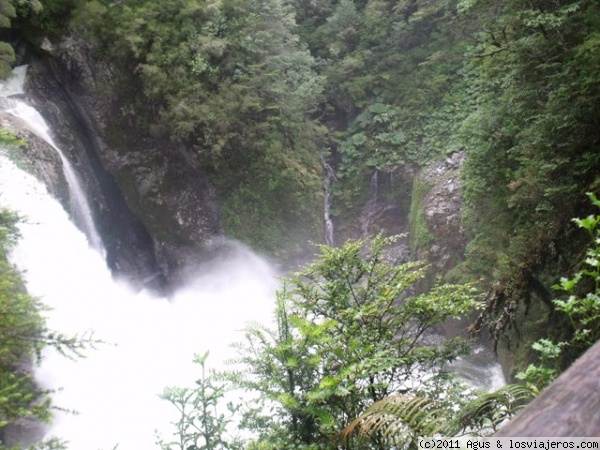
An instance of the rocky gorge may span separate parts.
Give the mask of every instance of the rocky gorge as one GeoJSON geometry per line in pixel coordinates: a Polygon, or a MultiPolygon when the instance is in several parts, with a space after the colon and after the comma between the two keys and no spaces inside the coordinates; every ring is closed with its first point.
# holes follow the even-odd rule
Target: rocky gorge
{"type": "MultiPolygon", "coordinates": [[[[142,132],[132,103],[136,88],[119,68],[96,59],[92,47],[82,39],[67,37],[56,43],[47,42],[35,51],[22,51],[22,62],[28,65],[26,87],[29,100],[43,112],[56,134],[55,138],[73,164],[84,183],[105,244],[107,261],[117,277],[122,277],[139,286],[168,290],[185,278],[194,267],[214,254],[224,232],[220,218],[217,192],[208,180],[201,159],[194,150],[170,141],[167,136],[142,132]]],[[[380,233],[404,235],[397,249],[399,261],[422,259],[433,261],[437,274],[447,273],[462,257],[467,239],[461,222],[460,167],[465,154],[457,153],[421,169],[403,169],[393,172],[382,172],[371,180],[371,191],[359,213],[360,230],[353,231],[343,224],[336,224],[342,231],[337,241],[380,233]]],[[[24,156],[37,174],[62,201],[68,201],[58,162],[41,141],[30,135],[25,137],[28,143],[24,156]]]]}
{"type": "MultiPolygon", "coordinates": [[[[12,377],[24,377],[18,394],[47,395],[21,371],[22,360],[38,354],[49,329],[64,330],[95,329],[131,346],[130,353],[87,373],[93,362],[55,372],[90,402],[89,426],[69,425],[85,449],[90,440],[79,430],[120,427],[99,425],[144,380],[157,382],[137,399],[152,397],[160,388],[158,380],[144,374],[172,375],[185,373],[174,350],[190,352],[205,344],[222,357],[230,337],[222,331],[264,309],[276,325],[246,327],[245,369],[263,379],[280,417],[255,417],[254,428],[264,438],[256,448],[340,448],[332,436],[392,392],[405,391],[400,376],[416,379],[424,359],[443,382],[454,383],[451,363],[470,348],[476,360],[470,369],[475,383],[500,361],[512,392],[538,393],[598,340],[599,257],[600,208],[600,84],[598,76],[600,7],[592,0],[529,2],[342,0],[305,1],[269,0],[0,0],[0,76],[4,78],[0,118],[2,200],[9,209],[0,209],[0,305],[12,314],[0,314],[0,341],[21,328],[29,333],[21,341],[2,340],[0,351],[0,449],[7,435],[2,423],[34,414],[39,403],[24,400],[22,408],[6,407],[4,383],[12,377]],[[423,345],[396,352],[404,333],[424,338],[423,345]],[[93,374],[103,398],[95,398],[87,385],[93,374]],[[479,345],[461,340],[465,334],[480,336],[479,345]],[[389,374],[398,384],[376,382],[389,374]],[[104,393],[122,391],[112,402],[104,393]],[[419,334],[417,324],[433,328],[419,334]]],[[[133,448],[153,432],[124,429],[118,440],[133,448]]],[[[446,399],[445,389],[423,392],[416,384],[410,395],[446,399]]],[[[513,407],[481,408],[497,418],[513,407]]],[[[376,438],[360,449],[386,449],[376,438]]],[[[457,388],[457,405],[471,394],[457,388]]],[[[445,422],[455,424],[453,405],[445,422]]],[[[481,401],[507,400],[499,394],[481,401]]],[[[111,449],[117,440],[96,446],[111,449]]],[[[140,408],[152,415],[160,407],[140,408]]]]}

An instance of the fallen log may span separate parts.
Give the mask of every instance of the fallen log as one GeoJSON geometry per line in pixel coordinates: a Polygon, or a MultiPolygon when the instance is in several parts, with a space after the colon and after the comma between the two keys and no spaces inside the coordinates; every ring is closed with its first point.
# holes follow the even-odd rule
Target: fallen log
{"type": "Polygon", "coordinates": [[[517,416],[497,432],[495,436],[504,437],[600,437],[600,342],[597,342],[566,371],[546,389],[517,416]]]}

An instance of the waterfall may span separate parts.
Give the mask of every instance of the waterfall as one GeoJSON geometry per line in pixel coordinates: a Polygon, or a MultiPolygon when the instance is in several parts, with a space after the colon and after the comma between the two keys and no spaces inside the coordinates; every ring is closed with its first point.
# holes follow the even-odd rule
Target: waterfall
{"type": "Polygon", "coordinates": [[[335,178],[335,173],[332,167],[325,161],[323,161],[324,175],[324,236],[326,245],[330,246],[334,246],[334,226],[331,218],[332,194],[331,190],[332,188],[332,183],[335,178]]]}
{"type": "Polygon", "coordinates": [[[13,69],[12,74],[6,79],[0,81],[0,96],[4,97],[8,97],[16,95],[20,95],[24,94],[24,81],[26,76],[27,70],[27,65],[23,65],[17,67],[13,69]]]}
{"type": "Polygon", "coordinates": [[[64,175],[68,185],[71,203],[70,206],[70,211],[73,215],[76,222],[82,227],[92,246],[99,251],[103,251],[103,244],[99,233],[95,225],[92,213],[84,190],[81,185],[80,181],[72,165],[60,149],[54,142],[50,135],[49,128],[41,115],[34,108],[19,100],[14,100],[12,106],[6,112],[21,120],[28,129],[49,144],[58,154],[62,164],[64,175]]]}
{"type": "Polygon", "coordinates": [[[449,371],[456,372],[462,380],[466,382],[468,386],[486,391],[494,391],[506,385],[506,379],[500,365],[497,361],[496,357],[490,349],[478,343],[474,348],[471,354],[457,359],[446,367],[449,371]]]}
{"type": "Polygon", "coordinates": [[[85,192],[77,175],[72,165],[61,150],[52,139],[49,127],[39,112],[23,101],[9,97],[19,94],[23,94],[23,87],[27,66],[20,66],[15,69],[11,77],[0,87],[1,95],[4,99],[3,106],[5,112],[21,120],[25,128],[48,143],[58,154],[62,164],[63,172],[69,188],[69,196],[71,201],[70,212],[74,217],[75,222],[79,224],[95,249],[104,253],[103,243],[94,221],[93,216],[85,192]]]}
{"type": "MultiPolygon", "coordinates": [[[[272,313],[278,281],[276,272],[267,262],[240,244],[231,243],[229,252],[198,272],[196,278],[178,289],[170,299],[155,297],[144,291],[136,292],[113,279],[102,255],[100,238],[91,236],[96,228],[85,195],[66,158],[61,155],[67,180],[71,171],[75,181],[69,181],[72,199],[80,199],[76,220],[83,222],[88,238],[71,222],[68,214],[37,180],[20,169],[0,152],[0,206],[8,206],[27,218],[20,226],[22,238],[10,255],[11,261],[22,271],[30,293],[40,298],[50,308],[46,313],[48,327],[66,334],[83,334],[90,330],[104,343],[87,351],[84,359],[68,360],[51,348],[45,349],[42,366],[36,371],[36,379],[44,389],[56,390],[52,397],[59,408],[77,411],[77,415],[59,412],[47,432],[47,437],[54,436],[66,439],[73,450],[109,450],[118,445],[118,450],[155,449],[155,429],[164,435],[172,430],[163,429],[177,416],[172,406],[157,397],[168,386],[192,386],[201,373],[193,361],[194,355],[210,350],[209,366],[220,368],[235,353],[228,345],[242,339],[241,331],[247,322],[267,322],[272,313]]],[[[60,154],[47,127],[25,102],[14,101],[9,112],[22,120],[23,125],[43,138],[60,154]]],[[[333,225],[330,220],[332,169],[325,165],[327,181],[325,192],[325,213],[326,241],[333,244],[333,225]]],[[[371,197],[377,201],[377,173],[372,178],[373,191],[371,197]]]]}
{"type": "Polygon", "coordinates": [[[31,175],[23,172],[2,154],[0,158],[0,204],[16,210],[28,218],[20,227],[22,237],[10,258],[23,273],[29,291],[52,309],[47,312],[49,328],[70,334],[94,330],[95,337],[107,342],[87,351],[86,358],[73,361],[65,358],[52,349],[46,349],[42,365],[36,372],[36,378],[44,388],[58,390],[53,396],[58,407],[78,411],[78,415],[59,413],[48,434],[68,439],[73,450],[109,450],[119,443],[119,450],[149,449],[154,447],[154,431],[174,420],[172,407],[159,399],[158,395],[166,386],[191,386],[199,376],[199,368],[192,363],[194,354],[210,350],[209,366],[222,367],[224,360],[234,355],[228,345],[242,338],[239,332],[247,321],[265,322],[271,313],[277,281],[273,269],[263,260],[240,245],[233,245],[233,251],[199,274],[195,280],[180,288],[170,300],[152,297],[145,292],[137,293],[114,281],[100,254],[89,246],[85,237],[72,223],[64,210],[31,175]]]}
{"type": "Polygon", "coordinates": [[[362,237],[365,238],[369,236],[371,224],[378,207],[379,193],[379,172],[376,168],[370,178],[370,190],[368,199],[363,208],[360,219],[362,237]]]}
{"type": "MultiPolygon", "coordinates": [[[[45,349],[41,366],[36,369],[35,377],[42,388],[57,391],[52,395],[55,405],[79,414],[58,411],[46,437],[54,436],[68,440],[70,449],[85,450],[131,450],[156,448],[155,429],[165,436],[173,431],[169,423],[176,419],[176,410],[158,397],[166,386],[193,387],[201,369],[193,363],[194,355],[210,350],[209,367],[223,368],[225,360],[235,355],[229,344],[243,339],[240,332],[248,322],[266,322],[271,317],[278,280],[274,269],[264,260],[240,244],[229,242],[230,251],[199,271],[195,279],[180,287],[169,299],[154,297],[145,291],[137,292],[113,279],[101,253],[102,247],[84,192],[66,158],[61,155],[72,198],[76,205],[76,220],[82,221],[87,237],[75,226],[64,209],[33,176],[21,170],[0,150],[0,206],[16,210],[27,219],[19,226],[22,237],[10,255],[11,260],[23,274],[29,293],[40,298],[50,309],[44,312],[49,328],[70,335],[87,333],[90,329],[102,343],[87,351],[84,359],[69,360],[50,347],[45,349]]],[[[48,128],[35,110],[20,100],[7,99],[11,102],[9,113],[21,119],[22,125],[48,142],[60,154],[60,150],[52,141],[48,128]]]]}

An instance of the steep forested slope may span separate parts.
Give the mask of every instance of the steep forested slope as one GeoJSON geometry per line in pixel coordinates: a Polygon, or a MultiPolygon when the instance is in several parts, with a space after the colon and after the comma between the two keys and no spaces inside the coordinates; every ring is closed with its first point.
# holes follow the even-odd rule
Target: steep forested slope
{"type": "Polygon", "coordinates": [[[314,60],[293,32],[294,20],[290,10],[280,2],[128,2],[121,9],[94,3],[83,5],[76,21],[79,27],[89,28],[88,17],[94,17],[92,39],[98,39],[98,58],[116,58],[119,68],[130,72],[139,88],[134,104],[138,126],[155,137],[164,136],[196,150],[218,191],[226,229],[234,236],[272,252],[287,245],[299,234],[299,242],[314,236],[320,215],[316,200],[320,195],[319,128],[317,123],[306,118],[315,108],[323,80],[314,71],[314,60]]]}

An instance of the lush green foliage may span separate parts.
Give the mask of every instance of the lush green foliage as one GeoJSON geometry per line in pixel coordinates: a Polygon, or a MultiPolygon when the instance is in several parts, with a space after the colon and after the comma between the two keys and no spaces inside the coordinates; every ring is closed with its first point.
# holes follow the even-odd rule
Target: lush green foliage
{"type": "MultiPolygon", "coordinates": [[[[461,353],[461,342],[447,341],[435,343],[427,340],[427,331],[451,317],[463,315],[476,306],[469,286],[442,285],[424,294],[410,296],[413,286],[424,276],[426,268],[417,263],[395,265],[386,259],[385,248],[396,239],[377,237],[368,245],[365,241],[350,242],[339,248],[321,247],[321,256],[284,284],[278,295],[275,329],[255,324],[246,331],[246,341],[238,344],[240,372],[228,372],[226,378],[253,394],[250,404],[246,405],[242,426],[256,434],[256,440],[245,444],[223,440],[224,428],[229,419],[210,410],[223,398],[223,387],[204,374],[205,356],[199,360],[204,372],[195,390],[168,390],[166,396],[181,412],[181,420],[176,424],[181,448],[192,442],[191,448],[210,448],[211,438],[219,448],[242,448],[267,450],[277,448],[319,449],[334,448],[363,449],[412,448],[418,436],[489,435],[514,416],[560,372],[559,358],[564,348],[577,355],[597,341],[600,299],[600,215],[592,215],[573,221],[589,233],[593,241],[582,262],[583,268],[569,278],[563,277],[553,289],[567,293],[568,298],[554,300],[557,310],[567,315],[572,325],[573,339],[557,343],[542,338],[532,346],[542,355],[539,365],[531,365],[518,376],[526,384],[505,386],[492,393],[470,392],[441,371],[442,365],[461,353]],[[197,438],[204,436],[206,447],[198,446],[197,438]]],[[[600,207],[600,200],[590,193],[593,204],[600,207]]]]}
{"type": "MultiPolygon", "coordinates": [[[[570,217],[586,214],[581,193],[598,189],[594,182],[600,167],[600,64],[600,6],[593,0],[524,1],[487,2],[480,0],[296,0],[185,0],[112,2],[107,0],[47,1],[44,16],[29,16],[18,23],[21,31],[31,28],[53,36],[73,11],[72,29],[86,34],[98,56],[119,68],[122,93],[118,100],[122,116],[115,119],[154,139],[168,139],[195,150],[217,190],[227,233],[270,252],[302,248],[308,238],[319,241],[322,204],[321,156],[336,170],[332,213],[338,221],[354,218],[366,199],[371,171],[421,166],[428,161],[464,149],[467,155],[463,173],[466,224],[471,237],[461,274],[482,280],[491,287],[485,319],[495,339],[519,327],[535,301],[552,307],[549,290],[559,274],[572,271],[577,252],[568,250],[570,217]]],[[[415,248],[429,243],[417,207],[412,220],[415,248]]],[[[14,2],[4,0],[4,19],[12,17],[14,2]]]]}
{"type": "Polygon", "coordinates": [[[403,395],[392,395],[374,403],[362,414],[353,421],[343,432],[344,438],[349,439],[355,435],[358,439],[368,436],[380,436],[389,448],[414,448],[419,436],[444,436],[453,437],[461,435],[474,436],[484,436],[493,434],[505,420],[509,420],[516,415],[533,396],[533,392],[522,385],[511,384],[490,393],[480,393],[464,403],[458,412],[455,408],[448,408],[429,398],[422,398],[403,395]]]}
{"type": "MultiPolygon", "coordinates": [[[[41,350],[50,336],[40,312],[41,306],[37,300],[26,293],[20,275],[7,260],[7,252],[18,236],[17,224],[19,217],[3,208],[0,212],[0,429],[23,418],[33,418],[45,422],[51,418],[51,404],[49,393],[41,390],[36,385],[28,368],[32,359],[39,359],[41,350]]],[[[0,448],[6,448],[0,433],[0,448]]]]}
{"type": "Polygon", "coordinates": [[[201,368],[201,375],[193,389],[173,387],[165,389],[161,397],[172,404],[177,410],[179,414],[178,422],[172,423],[175,427],[174,440],[167,441],[162,437],[158,437],[161,450],[231,450],[241,448],[241,444],[235,441],[232,443],[228,442],[226,434],[235,409],[231,406],[229,416],[218,412],[225,394],[225,389],[223,383],[219,383],[214,373],[207,373],[206,361],[208,357],[208,352],[201,356],[197,356],[195,361],[201,368]]]}
{"type": "MultiPolygon", "coordinates": [[[[568,354],[567,363],[573,360],[598,341],[600,330],[600,215],[589,215],[588,217],[574,220],[578,227],[585,229],[592,239],[592,243],[586,251],[582,263],[582,268],[571,277],[562,277],[559,284],[552,286],[556,291],[568,296],[564,299],[558,298],[553,301],[557,312],[563,314],[568,318],[570,326],[570,339],[558,342],[547,339],[541,339],[533,343],[532,347],[540,356],[538,364],[531,364],[522,372],[518,374],[517,378],[521,379],[536,388],[540,389],[551,383],[560,373],[565,364],[564,352],[568,354]]],[[[600,208],[600,201],[595,195],[590,193],[589,197],[594,205],[600,208]]]]}
{"type": "MultiPolygon", "coordinates": [[[[573,210],[565,207],[575,204],[582,187],[592,182],[598,162],[595,115],[599,93],[588,84],[594,78],[581,58],[593,54],[594,30],[600,15],[594,2],[573,1],[556,3],[551,6],[529,5],[525,2],[508,2],[500,18],[487,26],[480,45],[473,50],[482,83],[481,107],[467,122],[464,132],[471,139],[468,143],[470,153],[465,177],[467,198],[473,207],[486,206],[490,212],[503,218],[522,235],[528,230],[526,237],[533,243],[523,246],[527,239],[514,239],[510,252],[521,257],[540,241],[555,232],[557,224],[571,219],[573,210]],[[484,197],[484,190],[492,194],[484,197]]],[[[492,228],[482,214],[474,214],[477,230],[486,233],[492,228]]],[[[495,9],[482,6],[479,14],[495,14],[495,9]]]]}
{"type": "Polygon", "coordinates": [[[442,371],[443,364],[455,358],[464,348],[464,342],[431,340],[427,333],[449,318],[463,315],[476,306],[471,286],[446,285],[434,287],[430,292],[411,296],[412,290],[425,273],[426,267],[414,263],[395,265],[386,259],[386,247],[395,240],[378,236],[369,245],[364,241],[350,242],[339,248],[321,247],[321,255],[292,279],[286,280],[278,294],[275,329],[258,324],[247,328],[245,341],[238,344],[239,357],[235,362],[240,369],[217,375],[205,372],[206,355],[198,359],[203,371],[194,389],[169,388],[163,397],[179,409],[180,420],[174,423],[177,442],[161,444],[164,449],[243,448],[255,450],[290,449],[368,449],[413,448],[419,436],[490,435],[505,421],[513,417],[534,395],[534,390],[525,385],[507,385],[494,392],[484,393],[469,389],[442,371]],[[249,392],[250,398],[244,406],[228,407],[231,412],[242,412],[240,427],[251,431],[252,440],[244,442],[228,437],[225,429],[232,417],[217,413],[225,397],[224,380],[249,392]]]}
{"type": "MultiPolygon", "coordinates": [[[[258,435],[258,448],[339,448],[335,438],[338,432],[370,404],[396,392],[404,392],[441,398],[453,389],[452,380],[441,369],[442,365],[466,350],[466,344],[459,338],[436,343],[428,340],[428,332],[447,319],[464,315],[476,306],[471,286],[440,285],[423,294],[411,296],[410,292],[427,271],[425,266],[415,263],[396,265],[386,260],[385,249],[395,238],[376,237],[367,247],[364,241],[350,242],[339,248],[321,247],[321,256],[285,284],[278,297],[277,328],[254,326],[247,331],[247,340],[239,345],[241,371],[233,378],[240,386],[261,396],[255,404],[258,408],[249,412],[247,419],[250,426],[258,435]]],[[[376,440],[360,448],[383,448],[376,440]]]]}
{"type": "Polygon", "coordinates": [[[358,439],[373,436],[378,436],[391,448],[405,449],[414,447],[419,436],[430,436],[443,434],[449,422],[448,417],[444,414],[446,410],[437,406],[435,402],[428,398],[423,398],[400,395],[391,395],[370,405],[365,412],[350,423],[344,430],[342,435],[343,439],[350,439],[355,432],[358,439]]]}
{"type": "Polygon", "coordinates": [[[22,417],[35,417],[44,421],[48,420],[50,403],[47,394],[38,390],[25,367],[30,358],[38,357],[43,344],[42,336],[45,330],[43,319],[40,315],[37,300],[26,294],[20,276],[7,260],[6,253],[8,247],[13,244],[17,234],[16,224],[19,217],[3,209],[0,213],[0,427],[10,424],[22,417]]]}
{"type": "MultiPolygon", "coordinates": [[[[524,1],[438,0],[261,0],[71,1],[47,0],[43,15],[32,15],[14,6],[38,3],[0,0],[0,26],[6,26],[21,11],[20,30],[33,41],[58,34],[73,11],[72,28],[87,33],[99,57],[112,62],[122,75],[122,120],[154,139],[169,139],[195,151],[218,189],[226,232],[263,249],[300,248],[308,237],[318,237],[321,208],[321,155],[336,168],[333,211],[345,218],[365,201],[370,172],[419,165],[464,148],[468,153],[462,177],[470,241],[464,271],[490,284],[485,320],[497,339],[527,314],[532,301],[540,301],[563,316],[574,339],[567,344],[548,335],[533,345],[543,360],[525,371],[525,379],[539,387],[553,378],[559,369],[598,337],[598,249],[591,247],[579,268],[577,250],[559,253],[570,244],[569,219],[587,209],[579,200],[583,192],[596,189],[600,163],[600,8],[596,0],[524,1]],[[556,285],[566,296],[551,303],[548,289],[561,273],[576,273],[556,285]]],[[[246,425],[260,432],[255,448],[328,447],[334,434],[373,403],[413,382],[416,367],[433,371],[458,351],[452,341],[439,348],[421,341],[424,331],[454,313],[450,301],[459,300],[460,310],[468,305],[466,291],[438,287],[423,296],[407,297],[410,288],[424,273],[424,267],[413,264],[395,267],[382,260],[384,240],[377,240],[364,261],[359,243],[328,250],[280,292],[276,329],[251,328],[240,358],[252,372],[236,381],[262,394],[270,415],[249,412],[246,425]]],[[[197,440],[202,427],[219,436],[217,417],[196,412],[222,394],[202,376],[199,391],[170,391],[166,398],[182,410],[178,445],[212,446],[197,440]]],[[[1,288],[7,292],[8,329],[36,333],[44,327],[27,306],[36,302],[23,294],[16,273],[5,263],[1,288]]],[[[429,242],[419,205],[425,186],[414,185],[412,199],[413,251],[429,242]]],[[[446,383],[433,376],[426,385],[410,386],[414,394],[433,395],[446,383]]],[[[7,381],[7,389],[24,389],[20,412],[30,414],[30,384],[7,381]]],[[[0,43],[0,75],[6,74],[15,57],[11,47],[0,43]]],[[[11,347],[4,359],[34,353],[42,341],[31,341],[22,348],[11,347]]],[[[578,221],[597,240],[597,215],[578,221]]],[[[491,407],[484,401],[472,411],[491,407]]]]}
{"type": "MultiPolygon", "coordinates": [[[[10,28],[13,20],[17,17],[19,11],[22,14],[36,14],[40,12],[42,8],[41,3],[37,0],[0,0],[0,28],[10,28]]],[[[16,60],[16,56],[13,48],[8,42],[0,42],[0,79],[4,79],[11,73],[12,67],[16,60]]]]}
{"type": "MultiPolygon", "coordinates": [[[[564,313],[568,316],[574,332],[571,346],[585,350],[600,339],[600,215],[591,215],[582,219],[573,219],[576,224],[587,231],[592,239],[592,243],[586,251],[583,263],[584,268],[577,272],[570,278],[561,278],[559,284],[552,286],[556,290],[570,295],[564,300],[558,299],[554,301],[557,311],[564,313]]],[[[590,192],[589,196],[595,206],[600,208],[600,200],[590,192]]]]}
{"type": "MultiPolygon", "coordinates": [[[[142,0],[117,3],[102,0],[63,2],[63,9],[75,8],[73,28],[87,32],[99,54],[130,75],[123,78],[123,118],[156,138],[166,137],[196,150],[210,173],[221,202],[225,227],[230,234],[271,252],[283,246],[301,246],[305,238],[319,239],[321,208],[321,155],[330,158],[336,170],[333,211],[341,220],[353,216],[365,198],[372,169],[392,170],[405,165],[420,166],[432,159],[466,148],[467,158],[463,179],[471,240],[466,269],[503,286],[522,285],[525,278],[541,270],[553,255],[547,250],[574,214],[578,196],[587,190],[598,167],[598,67],[600,12],[593,0],[562,0],[551,3],[510,0],[497,4],[481,1],[346,0],[338,1],[233,0],[213,1],[170,0],[159,4],[142,0]]],[[[54,1],[47,1],[48,23],[70,16],[54,1]]],[[[518,289],[505,295],[516,300],[522,294],[518,289]]],[[[23,30],[34,26],[32,18],[20,25],[23,30]]]]}
{"type": "Polygon", "coordinates": [[[409,233],[411,244],[411,250],[415,255],[419,250],[427,248],[430,243],[432,238],[426,223],[423,202],[424,198],[430,189],[426,182],[419,180],[415,180],[413,183],[413,188],[411,196],[411,205],[409,213],[409,233]]]}
{"type": "Polygon", "coordinates": [[[470,259],[473,269],[484,268],[479,274],[497,282],[490,298],[494,303],[493,321],[496,334],[515,324],[518,308],[531,299],[543,300],[550,305],[548,286],[573,263],[566,252],[557,259],[556,250],[580,204],[581,194],[592,188],[599,169],[598,129],[598,74],[588,59],[600,50],[595,44],[600,22],[600,11],[596,2],[579,1],[539,2],[509,1],[500,9],[484,2],[463,2],[473,17],[490,18],[480,34],[479,43],[471,52],[479,82],[479,108],[464,122],[463,131],[468,152],[464,177],[469,222],[474,238],[470,245],[470,259]]]}
{"type": "Polygon", "coordinates": [[[39,355],[41,347],[40,337],[44,331],[43,321],[38,312],[36,300],[26,294],[18,274],[6,259],[6,248],[13,243],[16,235],[16,224],[18,217],[4,209],[0,213],[0,315],[2,319],[0,325],[0,427],[6,426],[20,418],[32,416],[46,421],[49,417],[49,401],[45,394],[38,391],[28,373],[18,368],[24,366],[29,358],[39,355]]]}
{"type": "Polygon", "coordinates": [[[205,2],[172,0],[160,3],[138,0],[125,4],[97,1],[84,3],[73,21],[74,25],[93,31],[93,38],[99,41],[100,55],[117,65],[133,79],[124,80],[123,99],[132,105],[123,108],[137,112],[126,118],[156,138],[166,137],[174,142],[195,150],[217,189],[225,228],[230,235],[272,252],[293,246],[295,234],[298,243],[317,237],[321,215],[321,167],[318,148],[323,129],[308,117],[314,110],[324,82],[316,73],[313,58],[294,32],[295,22],[289,6],[282,0],[256,1],[209,1],[205,2]],[[131,94],[131,83],[141,89],[131,94]]]}

